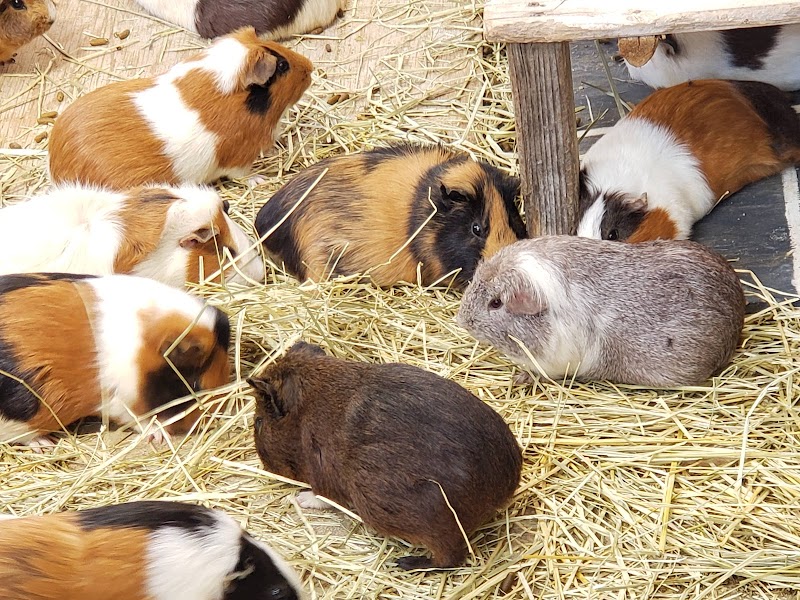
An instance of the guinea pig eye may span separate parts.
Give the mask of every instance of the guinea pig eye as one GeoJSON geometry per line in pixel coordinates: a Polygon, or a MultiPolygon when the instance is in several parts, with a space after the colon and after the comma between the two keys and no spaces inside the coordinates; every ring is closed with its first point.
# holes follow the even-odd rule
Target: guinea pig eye
{"type": "Polygon", "coordinates": [[[611,241],[615,241],[619,239],[619,235],[618,231],[619,230],[613,229],[609,231],[607,235],[607,239],[611,241]]]}
{"type": "Polygon", "coordinates": [[[277,73],[280,74],[286,73],[290,69],[289,62],[283,58],[279,58],[276,68],[277,73]]]}
{"type": "Polygon", "coordinates": [[[503,304],[502,300],[498,297],[491,299],[489,303],[489,308],[495,310],[500,308],[503,304]]]}
{"type": "Polygon", "coordinates": [[[260,417],[256,417],[254,423],[255,429],[258,434],[260,434],[263,424],[263,417],[258,416],[260,417]]]}
{"type": "Polygon", "coordinates": [[[24,0],[11,0],[10,4],[13,9],[17,10],[24,10],[26,7],[24,0]]]}
{"type": "Polygon", "coordinates": [[[483,227],[478,223],[473,223],[472,226],[472,233],[477,237],[481,238],[485,237],[485,232],[483,227]]]}

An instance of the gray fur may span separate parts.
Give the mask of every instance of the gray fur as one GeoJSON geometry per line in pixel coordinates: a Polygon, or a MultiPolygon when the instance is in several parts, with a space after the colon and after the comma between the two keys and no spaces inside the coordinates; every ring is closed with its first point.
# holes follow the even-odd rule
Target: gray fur
{"type": "Polygon", "coordinates": [[[738,276],[723,257],[701,245],[690,241],[658,241],[628,244],[568,236],[551,236],[517,242],[506,247],[478,266],[472,282],[465,292],[456,321],[480,340],[494,345],[516,361],[535,368],[525,351],[508,336],[518,338],[547,375],[556,379],[574,373],[581,379],[605,379],[620,383],[660,387],[699,385],[726,367],[739,343],[744,317],[745,299],[738,276]],[[499,299],[503,305],[493,309],[488,305],[492,299],[499,299]]]}

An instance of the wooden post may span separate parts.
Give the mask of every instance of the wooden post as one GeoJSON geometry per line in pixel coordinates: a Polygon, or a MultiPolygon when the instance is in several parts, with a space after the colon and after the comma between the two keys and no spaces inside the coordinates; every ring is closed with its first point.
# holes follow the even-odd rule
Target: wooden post
{"type": "Polygon", "coordinates": [[[575,233],[577,215],[579,163],[569,44],[565,42],[508,44],[508,52],[516,125],[516,142],[520,165],[523,199],[529,236],[575,233]]]}

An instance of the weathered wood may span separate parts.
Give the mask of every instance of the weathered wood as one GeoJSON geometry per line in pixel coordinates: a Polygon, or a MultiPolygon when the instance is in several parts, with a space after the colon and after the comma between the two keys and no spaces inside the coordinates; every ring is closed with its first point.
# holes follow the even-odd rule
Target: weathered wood
{"type": "Polygon", "coordinates": [[[522,191],[529,235],[534,235],[573,233],[577,212],[579,160],[577,141],[569,43],[555,43],[551,44],[510,44],[508,48],[511,81],[515,110],[517,145],[522,183],[522,191]]]}
{"type": "Polygon", "coordinates": [[[487,0],[484,16],[484,30],[487,41],[524,43],[529,42],[554,42],[700,31],[792,23],[800,23],[800,0],[672,0],[668,2],[628,0],[542,0],[535,2],[528,0],[487,0]]]}

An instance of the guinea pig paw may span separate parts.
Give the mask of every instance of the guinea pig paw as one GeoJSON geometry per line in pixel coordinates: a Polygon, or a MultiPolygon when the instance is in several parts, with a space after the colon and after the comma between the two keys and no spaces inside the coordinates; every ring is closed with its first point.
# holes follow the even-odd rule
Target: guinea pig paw
{"type": "Polygon", "coordinates": [[[147,435],[147,442],[152,444],[156,446],[163,446],[166,442],[168,435],[162,428],[156,428],[147,435]]]}
{"type": "Polygon", "coordinates": [[[520,371],[513,377],[513,381],[514,385],[529,385],[534,382],[534,378],[529,372],[525,371],[520,371]]]}
{"type": "Polygon", "coordinates": [[[27,445],[36,453],[40,454],[44,453],[44,448],[54,448],[57,444],[57,440],[51,436],[47,435],[43,435],[35,438],[30,441],[27,445]]]}
{"type": "Polygon", "coordinates": [[[317,497],[311,490],[305,490],[297,494],[295,501],[298,506],[305,509],[320,510],[330,510],[332,507],[323,501],[317,498],[317,497]]]}
{"type": "Polygon", "coordinates": [[[10,58],[6,60],[2,61],[0,61],[0,66],[15,64],[16,62],[15,58],[16,54],[10,58]]]}
{"type": "Polygon", "coordinates": [[[256,174],[246,178],[245,182],[248,188],[252,188],[251,189],[268,182],[269,178],[263,175],[258,175],[256,174]]]}
{"type": "Polygon", "coordinates": [[[433,567],[433,563],[432,559],[424,556],[407,556],[399,558],[396,562],[396,565],[400,568],[404,570],[429,569],[433,567]]]}

